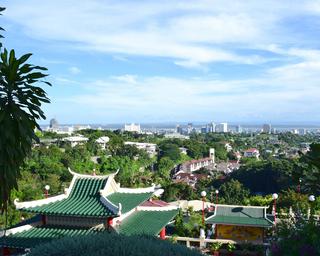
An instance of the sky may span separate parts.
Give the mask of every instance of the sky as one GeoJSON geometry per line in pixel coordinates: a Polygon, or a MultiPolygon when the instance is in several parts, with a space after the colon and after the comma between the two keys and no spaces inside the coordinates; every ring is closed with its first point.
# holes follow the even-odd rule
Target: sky
{"type": "Polygon", "coordinates": [[[43,107],[48,119],[55,118],[61,123],[98,123],[103,124],[133,122],[145,123],[203,121],[250,123],[320,123],[320,1],[290,0],[202,0],[164,0],[160,1],[124,0],[120,1],[98,0],[3,0],[2,5],[7,8],[0,20],[1,26],[6,29],[3,42],[6,48],[15,49],[18,54],[33,53],[30,63],[47,67],[52,87],[43,86],[52,102],[43,107]]]}

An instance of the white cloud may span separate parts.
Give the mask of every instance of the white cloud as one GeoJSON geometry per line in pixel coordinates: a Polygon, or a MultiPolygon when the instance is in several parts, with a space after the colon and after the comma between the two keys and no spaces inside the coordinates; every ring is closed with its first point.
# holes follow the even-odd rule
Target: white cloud
{"type": "MultiPolygon", "coordinates": [[[[96,113],[101,112],[101,116],[108,114],[108,118],[116,118],[127,121],[130,116],[139,116],[140,120],[145,116],[147,121],[164,121],[169,119],[186,120],[187,118],[200,121],[209,119],[216,120],[222,119],[247,121],[252,120],[288,121],[304,120],[312,115],[315,119],[320,118],[320,114],[315,114],[314,110],[320,107],[318,80],[304,74],[309,67],[297,66],[292,72],[291,67],[285,67],[281,70],[271,69],[260,78],[227,81],[225,80],[198,78],[194,77],[189,79],[168,77],[141,77],[134,75],[126,75],[118,77],[110,77],[103,80],[87,82],[83,85],[87,88],[91,88],[90,92],[73,96],[64,100],[77,105],[86,105],[91,111],[96,113]],[[296,75],[290,80],[293,71],[296,75]],[[114,117],[110,112],[118,113],[114,117]]],[[[318,73],[320,67],[315,64],[313,71],[318,73]]]]}
{"type": "Polygon", "coordinates": [[[71,74],[75,75],[80,73],[81,71],[78,67],[72,66],[74,67],[71,67],[68,69],[71,74]]]}
{"type": "Polygon", "coordinates": [[[285,27],[280,24],[285,18],[310,12],[310,1],[302,1],[295,4],[290,1],[219,1],[163,1],[159,2],[151,1],[108,1],[86,0],[79,2],[75,0],[63,1],[51,1],[31,0],[24,2],[12,0],[6,2],[7,8],[6,17],[20,25],[28,36],[38,39],[46,40],[51,39],[66,42],[68,47],[105,52],[115,55],[119,54],[162,57],[172,58],[174,63],[186,67],[197,67],[209,63],[222,61],[249,64],[261,63],[267,61],[264,57],[253,55],[249,53],[244,54],[237,52],[237,48],[254,49],[256,44],[268,44],[273,43],[286,44],[288,38],[285,27]]]}

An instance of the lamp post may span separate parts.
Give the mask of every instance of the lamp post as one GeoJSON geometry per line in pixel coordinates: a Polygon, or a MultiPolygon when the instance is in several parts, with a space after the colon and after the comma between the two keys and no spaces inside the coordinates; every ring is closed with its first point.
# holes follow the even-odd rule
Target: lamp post
{"type": "Polygon", "coordinates": [[[274,201],[274,206],[273,204],[274,212],[274,221],[276,226],[276,201],[278,198],[278,194],[274,193],[272,196],[272,197],[274,201]]]}
{"type": "Polygon", "coordinates": [[[299,182],[297,186],[297,191],[299,199],[300,201],[301,193],[301,186],[302,180],[303,179],[299,178],[299,182]]]}
{"type": "Polygon", "coordinates": [[[218,200],[219,190],[215,190],[216,198],[216,204],[218,204],[218,200]]]}
{"type": "Polygon", "coordinates": [[[45,192],[45,198],[48,198],[49,194],[50,186],[49,185],[45,185],[44,189],[45,188],[44,194],[45,192]]]}
{"type": "Polygon", "coordinates": [[[202,191],[201,193],[202,199],[202,223],[204,226],[205,222],[204,207],[205,203],[206,191],[202,191]]]}
{"type": "Polygon", "coordinates": [[[310,202],[310,206],[308,216],[309,214],[308,218],[310,218],[310,215],[313,220],[313,214],[314,216],[313,209],[313,204],[315,200],[315,196],[314,195],[310,195],[308,198],[309,202],[310,202]]]}

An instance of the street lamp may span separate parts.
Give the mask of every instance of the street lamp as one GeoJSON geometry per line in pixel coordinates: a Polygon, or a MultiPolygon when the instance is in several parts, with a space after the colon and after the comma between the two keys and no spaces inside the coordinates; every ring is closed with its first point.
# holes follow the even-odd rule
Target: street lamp
{"type": "Polygon", "coordinates": [[[216,204],[218,204],[218,200],[219,190],[215,190],[216,198],[216,204]]]}
{"type": "Polygon", "coordinates": [[[311,203],[315,201],[315,196],[314,195],[310,195],[309,198],[308,198],[311,203]]]}
{"type": "Polygon", "coordinates": [[[202,224],[204,225],[205,224],[204,215],[204,208],[206,193],[207,195],[206,191],[202,191],[201,193],[202,199],[202,224]]]}
{"type": "Polygon", "coordinates": [[[301,190],[301,186],[302,180],[303,179],[299,178],[299,183],[297,187],[297,191],[300,196],[301,190]]]}
{"type": "Polygon", "coordinates": [[[310,211],[309,209],[310,213],[308,214],[310,219],[310,216],[313,217],[313,204],[315,200],[315,196],[314,195],[310,195],[308,198],[308,199],[310,203],[310,211]]]}
{"type": "Polygon", "coordinates": [[[276,193],[275,192],[272,196],[272,197],[274,201],[274,206],[273,204],[274,212],[274,220],[276,226],[276,201],[278,198],[278,194],[276,193]]]}
{"type": "Polygon", "coordinates": [[[49,194],[50,186],[49,185],[45,185],[44,189],[45,187],[45,192],[44,190],[45,194],[45,198],[48,198],[49,194]]]}

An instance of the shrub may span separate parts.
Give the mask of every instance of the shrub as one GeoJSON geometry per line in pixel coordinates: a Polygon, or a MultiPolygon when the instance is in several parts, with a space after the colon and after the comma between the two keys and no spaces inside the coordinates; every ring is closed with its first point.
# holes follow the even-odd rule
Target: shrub
{"type": "Polygon", "coordinates": [[[70,237],[63,238],[46,244],[41,245],[32,250],[29,256],[61,256],[59,255],[78,256],[86,255],[95,256],[150,256],[148,255],[157,256],[169,255],[172,256],[201,256],[199,252],[191,250],[181,245],[173,244],[169,241],[164,241],[154,237],[140,236],[124,236],[111,233],[104,233],[102,234],[88,236],[70,237]]]}
{"type": "Polygon", "coordinates": [[[277,241],[272,244],[271,248],[272,256],[298,256],[302,255],[315,256],[320,255],[320,228],[318,223],[312,218],[310,220],[306,220],[305,215],[300,218],[293,218],[289,221],[282,221],[278,226],[278,237],[277,241]]]}

